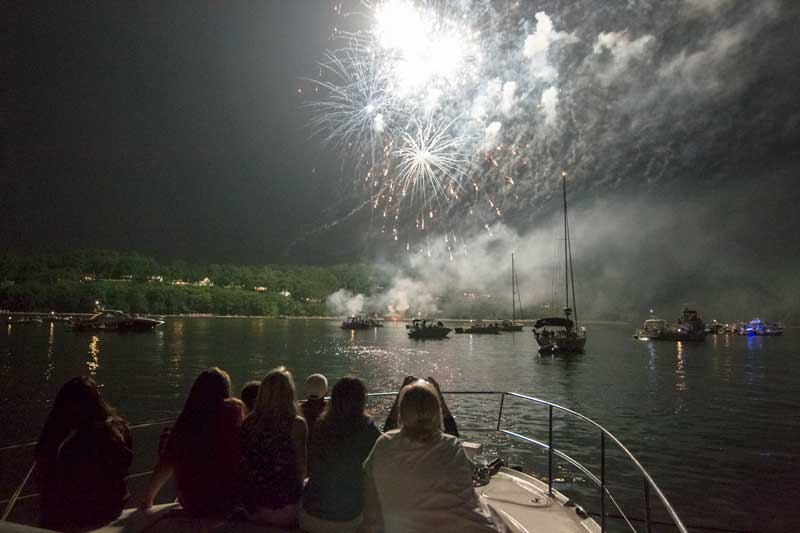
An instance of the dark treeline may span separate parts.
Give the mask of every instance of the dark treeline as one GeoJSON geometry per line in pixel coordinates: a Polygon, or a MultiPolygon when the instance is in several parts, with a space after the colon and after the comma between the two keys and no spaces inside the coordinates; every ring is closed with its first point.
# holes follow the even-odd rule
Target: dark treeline
{"type": "Polygon", "coordinates": [[[188,313],[209,313],[226,315],[305,316],[326,315],[325,297],[340,288],[370,294],[379,282],[377,270],[362,264],[345,264],[329,266],[287,265],[240,265],[222,264],[200,265],[183,261],[163,262],[145,255],[102,250],[80,250],[62,254],[42,254],[30,256],[0,255],[0,308],[21,311],[91,312],[98,300],[102,306],[137,313],[171,314],[188,313]]]}

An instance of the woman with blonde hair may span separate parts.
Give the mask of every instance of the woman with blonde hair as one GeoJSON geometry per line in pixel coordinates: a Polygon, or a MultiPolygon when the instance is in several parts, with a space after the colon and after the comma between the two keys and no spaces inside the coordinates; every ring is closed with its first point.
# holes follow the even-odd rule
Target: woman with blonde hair
{"type": "Polygon", "coordinates": [[[384,531],[388,533],[415,531],[457,532],[462,533],[498,531],[487,510],[480,503],[473,487],[472,476],[473,467],[458,439],[442,432],[442,412],[437,389],[425,380],[416,380],[401,389],[398,409],[400,429],[390,431],[379,438],[364,465],[366,476],[364,523],[367,531],[384,531]]]}
{"type": "Polygon", "coordinates": [[[261,382],[254,409],[244,421],[241,431],[242,455],[240,487],[242,501],[252,520],[264,525],[287,528],[297,526],[298,503],[301,496],[306,467],[306,445],[307,427],[305,421],[298,413],[294,383],[290,372],[282,366],[269,372],[261,382]]]}

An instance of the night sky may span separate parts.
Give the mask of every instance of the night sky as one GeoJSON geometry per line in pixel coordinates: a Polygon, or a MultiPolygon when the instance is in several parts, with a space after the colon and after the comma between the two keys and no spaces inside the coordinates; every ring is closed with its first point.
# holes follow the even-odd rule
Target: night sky
{"type": "Polygon", "coordinates": [[[329,9],[311,2],[262,2],[158,3],[34,4],[22,2],[5,8],[4,71],[5,113],[1,168],[3,221],[0,239],[13,249],[34,250],[44,247],[86,246],[136,250],[161,256],[200,260],[256,261],[282,260],[288,243],[320,219],[334,182],[310,171],[322,156],[310,144],[296,90],[299,78],[312,75],[330,33],[329,9]]]}
{"type": "MultiPolygon", "coordinates": [[[[3,19],[3,127],[0,169],[0,242],[16,252],[83,247],[135,250],[161,257],[213,262],[329,262],[390,257],[401,249],[375,233],[368,208],[346,216],[364,201],[347,154],[323,146],[310,130],[304,78],[317,77],[321,58],[340,19],[330,2],[289,1],[281,2],[140,3],[120,2],[54,6],[20,2],[6,8],[3,19]]],[[[534,14],[544,12],[554,28],[543,66],[553,71],[558,92],[556,127],[544,128],[545,86],[526,80],[531,106],[519,97],[519,111],[502,131],[530,143],[530,169],[505,194],[504,218],[492,221],[536,253],[544,231],[558,215],[558,170],[565,164],[579,178],[571,184],[576,252],[584,271],[606,280],[605,292],[662,276],[660,292],[667,293],[713,280],[725,287],[749,287],[754,283],[792,284],[800,250],[797,234],[800,160],[800,76],[799,3],[787,1],[679,0],[596,3],[576,0],[521,3],[492,29],[510,42],[542,31],[534,14]]],[[[496,76],[514,76],[516,65],[497,61],[496,76]]]]}

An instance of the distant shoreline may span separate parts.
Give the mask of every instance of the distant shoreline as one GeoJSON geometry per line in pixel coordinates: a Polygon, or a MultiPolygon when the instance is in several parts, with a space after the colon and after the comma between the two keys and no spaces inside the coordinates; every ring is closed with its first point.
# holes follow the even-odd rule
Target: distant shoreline
{"type": "MultiPolygon", "coordinates": [[[[144,313],[139,316],[170,318],[215,318],[224,319],[265,319],[282,320],[286,319],[297,320],[342,320],[347,317],[341,316],[320,315],[314,316],[279,316],[257,315],[223,315],[199,313],[171,314],[160,314],[144,313]]],[[[476,321],[491,322],[499,322],[506,319],[496,318],[461,318],[435,317],[427,319],[446,322],[472,322],[476,321]]],[[[31,312],[9,311],[3,310],[3,315],[16,316],[38,317],[45,319],[50,316],[51,312],[31,312]]],[[[581,323],[601,325],[621,325],[632,324],[632,321],[594,320],[582,320],[581,323]]],[[[73,312],[53,313],[57,317],[90,317],[96,313],[73,312]]],[[[378,317],[385,322],[410,322],[414,317],[385,317],[378,317]]],[[[525,319],[516,321],[525,325],[532,325],[537,319],[525,319]]]]}

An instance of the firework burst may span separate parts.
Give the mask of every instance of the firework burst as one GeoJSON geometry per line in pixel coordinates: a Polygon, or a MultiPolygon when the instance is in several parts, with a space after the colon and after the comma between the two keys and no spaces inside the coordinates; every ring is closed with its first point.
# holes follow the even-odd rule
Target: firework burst
{"type": "Polygon", "coordinates": [[[551,75],[547,61],[533,76],[525,67],[526,62],[543,61],[539,54],[557,34],[550,23],[535,27],[532,40],[526,25],[508,26],[508,21],[521,20],[515,11],[498,16],[488,0],[382,0],[364,1],[359,19],[367,24],[351,31],[337,31],[337,37],[344,45],[325,54],[317,84],[321,98],[310,103],[312,129],[322,140],[348,156],[377,216],[381,232],[398,241],[404,228],[412,227],[427,234],[434,228],[455,239],[457,226],[472,218],[473,226],[489,228],[506,210],[507,204],[518,197],[514,189],[533,172],[526,149],[531,141],[542,143],[537,124],[553,124],[553,114],[539,114],[541,93],[549,88],[551,96],[558,93],[542,75],[551,75]]]}

